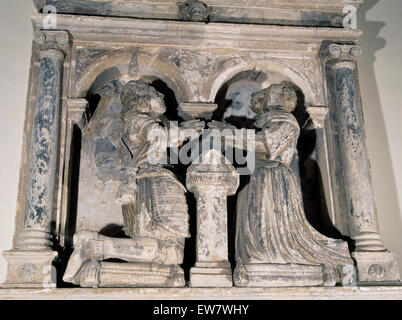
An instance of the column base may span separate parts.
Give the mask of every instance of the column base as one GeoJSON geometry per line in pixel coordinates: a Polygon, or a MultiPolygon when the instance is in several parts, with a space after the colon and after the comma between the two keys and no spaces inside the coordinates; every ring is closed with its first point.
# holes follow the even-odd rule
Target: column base
{"type": "Polygon", "coordinates": [[[195,267],[190,269],[190,287],[198,287],[202,288],[213,287],[219,288],[220,287],[233,287],[232,276],[232,271],[229,262],[220,262],[218,263],[196,263],[195,267]]]}
{"type": "Polygon", "coordinates": [[[22,250],[43,251],[50,251],[53,244],[52,240],[52,236],[49,232],[42,230],[26,229],[19,234],[17,240],[16,246],[16,250],[22,250]]]}
{"type": "Polygon", "coordinates": [[[52,264],[58,254],[57,252],[48,250],[40,251],[11,250],[9,251],[4,251],[3,254],[8,263],[7,274],[6,280],[0,287],[7,288],[56,288],[56,269],[52,264]]]}
{"type": "Polygon", "coordinates": [[[324,285],[323,276],[323,270],[322,266],[312,265],[288,264],[247,264],[236,267],[234,274],[234,285],[240,287],[301,287],[322,286],[324,285]]]}
{"type": "Polygon", "coordinates": [[[378,252],[360,251],[356,251],[351,254],[356,263],[357,273],[357,283],[372,282],[400,282],[400,277],[398,265],[395,254],[387,250],[378,252]]]}

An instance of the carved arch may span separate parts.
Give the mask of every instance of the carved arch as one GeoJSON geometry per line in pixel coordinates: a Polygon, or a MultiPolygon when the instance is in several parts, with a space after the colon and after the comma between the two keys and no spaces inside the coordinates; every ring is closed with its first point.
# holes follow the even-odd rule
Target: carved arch
{"type": "MultiPolygon", "coordinates": [[[[76,98],[84,98],[92,86],[100,75],[114,68],[119,69],[122,77],[125,76],[129,76],[130,64],[132,63],[133,51],[129,50],[115,50],[107,53],[97,58],[86,67],[74,83],[71,90],[71,97],[76,98]]],[[[154,77],[158,78],[165,82],[174,93],[178,102],[187,101],[191,95],[188,87],[175,66],[157,58],[151,60],[148,55],[138,51],[138,72],[135,78],[154,77]]]]}
{"type": "Polygon", "coordinates": [[[250,61],[243,60],[239,63],[232,66],[225,70],[222,70],[218,77],[212,81],[208,98],[209,101],[214,101],[218,92],[223,85],[238,74],[242,72],[255,70],[260,71],[268,75],[274,73],[282,75],[284,79],[292,82],[302,90],[305,96],[305,103],[311,105],[325,105],[324,97],[322,89],[317,90],[318,84],[314,83],[314,81],[308,78],[306,74],[297,66],[291,63],[286,63],[273,59],[261,61],[249,60],[250,61]]]}

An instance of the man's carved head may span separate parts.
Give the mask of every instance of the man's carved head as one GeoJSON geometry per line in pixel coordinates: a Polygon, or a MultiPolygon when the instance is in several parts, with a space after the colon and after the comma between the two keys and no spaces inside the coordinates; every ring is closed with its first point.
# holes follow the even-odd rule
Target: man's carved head
{"type": "Polygon", "coordinates": [[[165,113],[166,110],[163,99],[165,97],[153,87],[146,82],[142,80],[132,80],[125,84],[120,95],[121,102],[123,106],[123,110],[122,112],[123,116],[132,111],[142,112],[147,113],[153,113],[159,115],[165,113]]]}
{"type": "Polygon", "coordinates": [[[295,90],[291,86],[284,84],[274,84],[264,89],[253,94],[252,95],[251,109],[258,114],[262,114],[268,110],[273,107],[279,107],[284,108],[286,112],[291,112],[295,109],[297,102],[297,96],[295,90]]]}

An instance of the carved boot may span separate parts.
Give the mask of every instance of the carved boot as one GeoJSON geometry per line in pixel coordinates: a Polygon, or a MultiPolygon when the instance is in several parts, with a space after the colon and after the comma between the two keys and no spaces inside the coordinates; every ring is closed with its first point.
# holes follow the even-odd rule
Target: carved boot
{"type": "Polygon", "coordinates": [[[87,261],[91,261],[96,262],[103,260],[103,242],[99,240],[101,236],[96,232],[86,231],[82,231],[74,235],[74,251],[71,256],[68,263],[66,270],[63,277],[63,281],[72,283],[76,284],[80,284],[79,276],[78,275],[81,269],[87,261]]]}
{"type": "Polygon", "coordinates": [[[169,265],[179,265],[183,262],[184,252],[184,247],[176,240],[170,238],[166,240],[159,240],[159,249],[157,253],[157,256],[153,262],[158,264],[169,265]]]}

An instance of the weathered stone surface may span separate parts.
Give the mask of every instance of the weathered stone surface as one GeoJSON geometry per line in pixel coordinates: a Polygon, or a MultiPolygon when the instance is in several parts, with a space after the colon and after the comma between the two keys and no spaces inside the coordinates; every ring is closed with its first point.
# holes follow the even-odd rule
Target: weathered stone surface
{"type": "Polygon", "coordinates": [[[322,266],[314,265],[288,264],[248,264],[241,267],[236,267],[234,275],[234,284],[239,287],[288,287],[290,286],[299,287],[324,286],[323,274],[323,270],[322,266]]]}
{"type": "MultiPolygon", "coordinates": [[[[125,235],[131,238],[115,238],[99,234],[105,232],[79,216],[78,230],[74,237],[74,251],[69,260],[63,279],[67,282],[78,284],[84,287],[111,286],[184,286],[184,272],[177,266],[183,262],[184,239],[189,237],[188,210],[185,195],[186,190],[172,173],[164,168],[152,154],[154,146],[149,143],[148,135],[167,133],[168,120],[162,116],[166,111],[162,94],[143,80],[128,81],[122,88],[111,87],[120,94],[121,105],[112,104],[117,109],[108,116],[100,117],[98,122],[91,122],[84,135],[87,140],[87,160],[81,171],[100,183],[112,182],[117,186],[110,196],[117,203],[123,222],[125,235]],[[107,264],[98,263],[106,259],[118,259],[127,261],[131,264],[107,264]]],[[[96,216],[91,207],[91,200],[96,204],[96,197],[86,190],[80,196],[89,201],[84,201],[78,208],[90,219],[96,216]]],[[[182,144],[179,134],[176,139],[170,137],[169,146],[182,144]]],[[[194,128],[204,123],[197,121],[190,121],[194,128]]],[[[98,214],[97,221],[99,227],[104,222],[98,214]]],[[[167,145],[160,151],[166,153],[167,145]]]]}
{"type": "Polygon", "coordinates": [[[210,120],[212,116],[214,111],[216,110],[217,106],[216,104],[200,103],[181,103],[179,107],[179,116],[181,116],[184,120],[188,120],[200,118],[210,120]]]}
{"type": "Polygon", "coordinates": [[[62,67],[64,56],[62,52],[52,49],[41,52],[41,61],[38,90],[37,95],[31,142],[29,180],[28,184],[26,209],[24,223],[25,230],[19,237],[17,248],[22,249],[45,249],[53,246],[50,241],[51,235],[39,237],[26,235],[27,232],[33,232],[37,233],[42,232],[45,234],[51,232],[51,224],[55,210],[54,206],[55,202],[58,164],[58,156],[60,124],[60,101],[61,89],[62,67]]]}
{"type": "Polygon", "coordinates": [[[368,287],[326,287],[294,288],[290,287],[284,288],[241,288],[237,287],[227,288],[128,288],[108,288],[86,289],[82,288],[74,289],[57,289],[49,290],[27,289],[0,289],[0,298],[4,300],[19,299],[31,299],[72,300],[82,299],[89,300],[246,300],[250,299],[255,300],[402,300],[402,290],[401,286],[372,286],[368,287]]]}
{"type": "MultiPolygon", "coordinates": [[[[59,242],[64,245],[68,245],[72,243],[72,229],[76,230],[76,225],[72,226],[69,222],[75,210],[74,206],[74,202],[71,198],[71,195],[75,189],[75,185],[76,181],[74,180],[76,172],[73,167],[75,158],[76,158],[79,151],[77,145],[77,135],[82,132],[88,121],[89,115],[89,102],[85,99],[68,99],[66,102],[66,106],[65,110],[62,114],[62,120],[61,129],[62,133],[61,138],[62,145],[64,140],[64,148],[61,148],[60,153],[60,158],[63,163],[63,161],[68,165],[61,166],[59,175],[65,178],[59,180],[58,191],[58,196],[60,204],[56,222],[56,230],[59,234],[59,242]]],[[[79,141],[80,146],[83,141],[79,141]]]]}
{"type": "Polygon", "coordinates": [[[377,217],[372,188],[371,175],[363,124],[363,116],[359,105],[358,88],[355,75],[356,60],[361,54],[361,48],[355,45],[342,45],[332,44],[327,49],[325,58],[332,71],[332,80],[334,99],[337,105],[333,116],[336,120],[337,139],[339,155],[341,162],[342,179],[345,197],[345,205],[348,215],[351,236],[355,241],[355,250],[354,255],[357,265],[357,281],[391,281],[400,280],[399,271],[396,267],[395,257],[386,250],[378,230],[377,217]],[[372,269],[373,273],[368,272],[369,264],[373,264],[377,258],[378,268],[372,269]],[[374,258],[369,258],[371,253],[374,258]]]}
{"type": "Polygon", "coordinates": [[[16,225],[15,244],[13,250],[3,253],[8,262],[8,269],[6,285],[17,287],[56,287],[56,269],[52,264],[58,253],[54,251],[53,237],[54,238],[57,207],[57,193],[59,178],[59,173],[61,110],[61,103],[65,55],[70,46],[68,33],[63,31],[45,31],[35,33],[34,41],[38,46],[38,52],[39,66],[35,97],[32,101],[32,116],[27,121],[31,130],[28,131],[30,135],[29,156],[26,164],[27,182],[23,184],[26,188],[23,207],[24,212],[21,226],[16,225]]]}
{"type": "Polygon", "coordinates": [[[58,255],[57,252],[47,250],[37,251],[12,250],[3,252],[3,255],[7,261],[8,265],[6,281],[0,287],[7,288],[56,288],[56,269],[52,264],[55,259],[58,255]]]}
{"type": "Polygon", "coordinates": [[[124,263],[101,262],[95,275],[88,273],[82,275],[81,283],[86,287],[101,287],[105,288],[110,287],[164,287],[185,287],[184,272],[179,266],[169,266],[154,264],[124,263]]]}
{"type": "Polygon", "coordinates": [[[355,284],[355,272],[346,242],[328,238],[313,229],[305,217],[299,181],[290,167],[295,152],[300,130],[298,123],[291,113],[295,109],[297,98],[294,90],[284,84],[275,84],[252,95],[251,109],[259,116],[254,125],[262,130],[256,134],[256,168],[251,175],[249,184],[240,192],[237,204],[236,247],[236,267],[234,276],[237,286],[310,286],[323,285],[330,286],[339,283],[350,285],[355,284]]]}
{"type": "Polygon", "coordinates": [[[190,270],[190,285],[193,287],[228,287],[232,286],[231,268],[228,259],[228,241],[227,218],[227,196],[235,193],[239,185],[239,176],[235,169],[218,150],[213,149],[203,154],[188,168],[186,185],[189,191],[194,192],[197,203],[196,265],[190,270]]]}
{"type": "Polygon", "coordinates": [[[359,282],[366,283],[380,282],[383,283],[389,282],[394,283],[399,283],[400,279],[399,270],[395,254],[387,250],[385,251],[374,252],[356,251],[352,253],[352,257],[355,259],[358,273],[357,276],[359,282]]]}
{"type": "Polygon", "coordinates": [[[179,11],[179,15],[181,19],[186,21],[205,22],[209,22],[209,16],[212,10],[212,8],[208,8],[208,6],[202,2],[197,0],[189,0],[189,1],[178,3],[179,11]]]}
{"type": "Polygon", "coordinates": [[[363,0],[309,0],[298,1],[268,0],[263,1],[257,0],[252,1],[238,0],[204,0],[205,7],[200,5],[196,6],[201,1],[173,0],[159,0],[155,1],[139,0],[121,0],[117,3],[111,0],[33,0],[39,11],[46,6],[54,6],[58,13],[79,14],[85,15],[118,16],[141,18],[180,20],[178,19],[190,20],[190,17],[186,14],[189,9],[198,10],[191,21],[209,22],[232,22],[289,25],[313,26],[317,27],[330,26],[341,27],[345,16],[344,7],[352,4],[357,10],[363,0]],[[188,3],[193,6],[186,5],[188,3]]]}
{"type": "MultiPolygon", "coordinates": [[[[149,84],[166,91],[169,117],[185,119],[179,129],[203,129],[205,123],[189,119],[213,119],[209,126],[232,117],[246,117],[248,127],[254,127],[256,115],[250,110],[252,94],[275,83],[287,82],[298,91],[299,112],[310,114],[311,119],[298,123],[317,141],[308,160],[316,163],[318,175],[322,176],[324,200],[332,224],[344,236],[352,236],[356,242],[355,260],[359,281],[378,284],[398,282],[399,276],[394,256],[386,250],[378,233],[362,124],[354,63],[359,51],[355,44],[362,32],[341,27],[343,22],[345,5],[360,6],[361,0],[260,1],[227,0],[183,1],[167,0],[93,0],[37,0],[37,9],[52,4],[58,13],[51,30],[43,30],[47,12],[32,16],[34,31],[33,53],[28,98],[14,250],[5,253],[9,263],[8,287],[55,286],[52,262],[57,253],[47,250],[54,239],[65,264],[65,254],[73,244],[75,250],[64,279],[85,287],[184,287],[184,271],[178,266],[183,260],[185,237],[189,237],[186,190],[170,170],[142,162],[148,151],[145,137],[150,125],[166,130],[169,124],[161,115],[163,108],[160,95],[154,91],[152,104],[159,112],[148,111],[134,91],[149,92],[149,84]],[[42,183],[50,193],[26,192],[38,183],[31,178],[38,175],[31,163],[39,163],[30,147],[38,136],[38,106],[47,110],[54,120],[58,145],[52,141],[49,151],[54,156],[42,183]],[[124,103],[128,109],[143,108],[132,113],[124,112],[119,97],[122,86],[129,80],[143,80],[147,85],[128,93],[124,103]],[[32,204],[45,197],[49,206],[32,209],[32,204]],[[323,48],[330,49],[330,60],[319,55],[323,48]],[[125,260],[126,263],[106,262],[110,258],[125,260]],[[117,229],[126,233],[117,237],[112,234],[117,229]],[[56,66],[54,76],[49,76],[52,65],[56,66]],[[42,52],[54,53],[45,59],[42,52]]],[[[321,237],[304,219],[299,186],[302,175],[297,172],[288,187],[290,172],[283,170],[268,183],[254,182],[262,177],[258,167],[249,184],[241,193],[250,192],[237,202],[245,206],[237,222],[239,233],[247,233],[245,212],[255,212],[245,205],[253,196],[269,198],[273,191],[282,202],[282,210],[275,210],[267,221],[255,217],[249,220],[272,227],[269,234],[276,235],[286,245],[280,246],[276,240],[257,251],[261,256],[294,250],[300,253],[280,260],[270,259],[238,263],[234,277],[237,286],[295,286],[350,285],[354,283],[354,269],[344,242],[321,237]],[[280,222],[296,213],[297,219],[286,228],[280,222]],[[303,230],[290,245],[286,241],[295,230],[303,230]],[[258,193],[249,185],[261,187],[258,193]]],[[[192,165],[188,172],[187,187],[195,194],[198,207],[196,264],[190,271],[191,288],[164,290],[120,290],[136,298],[154,294],[161,299],[178,297],[271,298],[271,290],[243,288],[202,290],[194,287],[232,287],[232,272],[228,259],[228,229],[226,197],[238,189],[239,179],[232,166],[192,165]]],[[[292,160],[297,139],[292,129],[286,128],[283,140],[267,134],[267,141],[257,140],[257,148],[270,146],[269,151],[257,152],[259,161],[269,158],[276,143],[285,147],[278,162],[291,162],[292,169],[304,164],[296,154],[292,160]]],[[[371,297],[381,291],[389,297],[400,291],[388,289],[365,291],[361,289],[327,291],[322,288],[289,289],[290,297],[335,297],[371,297]]],[[[121,296],[116,290],[82,290],[84,297],[88,293],[100,298],[108,292],[114,297],[121,296]]],[[[75,290],[55,290],[53,294],[80,297],[75,290]]],[[[270,289],[280,296],[287,297],[282,289],[270,289]]],[[[17,295],[16,291],[7,290],[4,296],[17,295]]],[[[248,236],[261,235],[265,232],[248,232],[248,236]]],[[[181,145],[178,137],[169,147],[181,145]]],[[[247,241],[239,241],[237,248],[243,248],[247,241]]],[[[263,124],[257,129],[266,132],[263,124]]],[[[40,127],[40,135],[47,126],[40,127]]]]}

